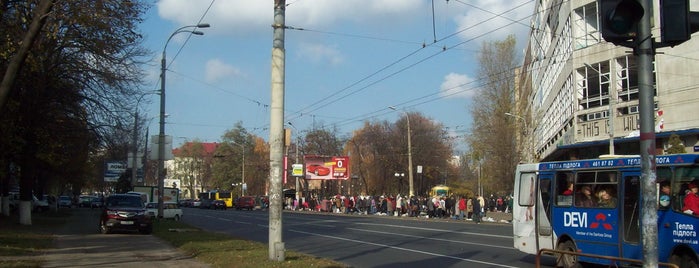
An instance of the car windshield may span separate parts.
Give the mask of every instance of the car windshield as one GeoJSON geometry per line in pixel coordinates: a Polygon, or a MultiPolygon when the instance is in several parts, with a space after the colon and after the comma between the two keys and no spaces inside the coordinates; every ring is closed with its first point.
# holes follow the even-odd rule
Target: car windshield
{"type": "Polygon", "coordinates": [[[143,207],[140,198],[133,196],[115,196],[108,198],[107,202],[108,206],[123,207],[143,207]]]}

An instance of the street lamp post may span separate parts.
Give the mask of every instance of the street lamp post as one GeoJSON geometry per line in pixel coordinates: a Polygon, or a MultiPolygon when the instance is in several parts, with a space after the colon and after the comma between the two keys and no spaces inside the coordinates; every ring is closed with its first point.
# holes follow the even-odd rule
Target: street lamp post
{"type": "MultiPolygon", "coordinates": [[[[408,168],[409,190],[409,197],[415,196],[414,195],[413,171],[412,162],[412,153],[411,138],[410,117],[408,113],[404,111],[400,111],[405,114],[407,123],[407,127],[408,151],[408,168]]],[[[389,106],[388,108],[395,111],[398,111],[396,107],[392,106],[389,106]]]]}
{"type": "Polygon", "coordinates": [[[525,159],[528,163],[532,161],[530,157],[531,153],[530,143],[529,141],[530,137],[529,132],[529,128],[527,122],[525,118],[521,116],[507,112],[504,114],[518,119],[522,121],[524,127],[525,133],[523,138],[525,146],[524,151],[525,149],[524,157],[525,155],[525,159]]]}
{"type": "Polygon", "coordinates": [[[200,24],[184,26],[177,29],[170,35],[166,42],[162,52],[161,67],[161,77],[160,100],[160,110],[158,144],[158,219],[163,217],[164,180],[165,178],[164,169],[165,145],[165,93],[166,71],[166,52],[167,46],[172,37],[180,33],[188,33],[198,35],[203,35],[203,32],[194,30],[197,28],[207,28],[211,26],[205,22],[200,24]],[[188,29],[193,28],[195,29],[188,29]]]}

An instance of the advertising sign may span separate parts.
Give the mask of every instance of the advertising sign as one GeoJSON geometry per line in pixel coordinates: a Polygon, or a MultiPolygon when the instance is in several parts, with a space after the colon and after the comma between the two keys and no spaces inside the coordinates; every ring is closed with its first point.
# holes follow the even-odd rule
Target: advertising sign
{"type": "Polygon", "coordinates": [[[105,166],[104,181],[107,182],[117,182],[120,176],[126,171],[127,167],[126,163],[122,161],[107,161],[109,162],[105,162],[105,166]]]}
{"type": "Polygon", "coordinates": [[[310,155],[308,156],[304,156],[305,168],[305,178],[309,180],[345,180],[350,177],[349,164],[349,156],[320,156],[310,155]]]}

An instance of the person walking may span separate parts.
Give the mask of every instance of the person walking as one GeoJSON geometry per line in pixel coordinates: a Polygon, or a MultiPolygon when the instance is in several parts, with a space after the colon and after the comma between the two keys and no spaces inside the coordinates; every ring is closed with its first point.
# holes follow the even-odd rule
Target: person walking
{"type": "Polygon", "coordinates": [[[479,197],[480,197],[477,193],[475,198],[474,196],[474,198],[472,203],[473,205],[473,210],[472,219],[478,224],[480,224],[481,219],[481,215],[480,213],[482,209],[481,202],[480,204],[479,197]]]}

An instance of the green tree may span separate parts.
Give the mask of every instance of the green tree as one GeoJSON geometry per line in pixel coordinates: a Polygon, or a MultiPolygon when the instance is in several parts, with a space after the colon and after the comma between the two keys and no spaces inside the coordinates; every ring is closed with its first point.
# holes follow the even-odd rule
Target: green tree
{"type": "Polygon", "coordinates": [[[680,138],[679,135],[673,134],[672,134],[669,139],[668,143],[669,147],[666,151],[667,154],[677,154],[686,153],[686,151],[685,147],[680,138]]]}

